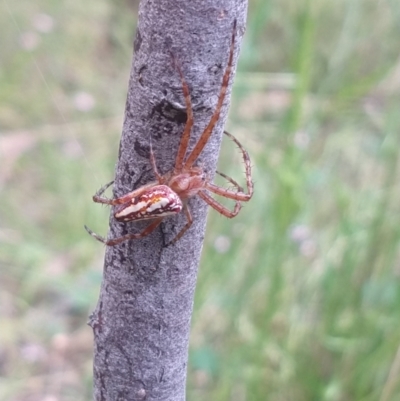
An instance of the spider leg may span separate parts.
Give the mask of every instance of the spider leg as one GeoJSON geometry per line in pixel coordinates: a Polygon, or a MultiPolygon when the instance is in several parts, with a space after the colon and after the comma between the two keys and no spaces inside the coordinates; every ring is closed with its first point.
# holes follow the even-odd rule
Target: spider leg
{"type": "Polygon", "coordinates": [[[241,208],[241,203],[237,200],[235,203],[234,209],[232,211],[217,201],[209,195],[203,191],[199,191],[197,195],[201,198],[209,205],[218,212],[226,217],[231,218],[235,217],[239,212],[241,208]]]}
{"type": "Polygon", "coordinates": [[[184,211],[187,221],[187,222],[183,228],[181,230],[174,238],[174,239],[165,245],[166,247],[171,245],[178,241],[190,227],[192,225],[193,221],[193,219],[190,212],[189,206],[186,204],[184,204],[184,211]]]}
{"type": "Polygon", "coordinates": [[[217,105],[209,123],[201,135],[198,141],[192,151],[189,155],[184,165],[184,169],[189,169],[195,162],[207,143],[217,122],[219,118],[221,109],[224,101],[227,89],[232,68],[234,48],[235,41],[236,35],[236,18],[233,24],[233,29],[228,63],[223,76],[221,88],[218,99],[217,105]]]}
{"type": "Polygon", "coordinates": [[[123,204],[140,195],[147,190],[157,185],[157,182],[152,182],[141,187],[137,189],[118,198],[112,199],[105,198],[100,196],[108,187],[112,185],[113,182],[110,182],[99,190],[93,197],[93,201],[97,203],[105,204],[113,206],[123,204]]]}
{"type": "Polygon", "coordinates": [[[162,220],[162,217],[154,221],[145,228],[142,232],[138,233],[133,233],[112,239],[107,240],[95,233],[85,225],[86,231],[96,239],[101,242],[108,246],[114,246],[122,242],[133,239],[138,239],[144,237],[148,235],[152,232],[158,227],[162,220]]]}
{"type": "Polygon", "coordinates": [[[249,201],[253,194],[254,190],[254,186],[252,181],[251,172],[251,167],[250,160],[249,156],[247,152],[236,138],[232,135],[225,131],[224,130],[224,134],[234,141],[239,148],[241,150],[245,166],[246,183],[247,187],[247,193],[245,193],[243,189],[236,181],[224,174],[217,171],[216,173],[226,179],[236,187],[238,191],[233,191],[230,189],[224,188],[208,182],[205,183],[205,188],[214,193],[221,196],[238,201],[249,201]]]}
{"type": "Polygon", "coordinates": [[[101,196],[114,182],[115,181],[111,181],[99,189],[92,198],[94,202],[99,203],[112,205],[113,200],[101,196]]]}
{"type": "Polygon", "coordinates": [[[242,201],[249,201],[253,194],[254,190],[254,186],[252,181],[251,170],[251,163],[250,158],[247,152],[238,140],[232,135],[226,131],[223,132],[227,136],[238,146],[242,153],[243,160],[245,165],[245,171],[247,190],[247,195],[243,190],[241,186],[240,186],[231,178],[222,173],[216,172],[220,175],[226,179],[239,189],[237,193],[233,191],[219,187],[211,183],[206,183],[206,187],[212,192],[225,197],[242,201]]]}
{"type": "Polygon", "coordinates": [[[238,191],[234,191],[230,189],[221,187],[211,183],[207,182],[205,184],[205,188],[211,192],[226,198],[244,202],[249,201],[252,195],[252,193],[246,193],[238,191]]]}
{"type": "Polygon", "coordinates": [[[159,184],[164,184],[164,179],[160,173],[158,171],[155,158],[154,152],[152,146],[152,137],[150,133],[150,161],[155,175],[159,184]]]}
{"type": "Polygon", "coordinates": [[[186,106],[187,116],[186,124],[180,142],[176,158],[175,165],[175,172],[179,172],[182,170],[183,162],[189,143],[191,130],[193,125],[193,112],[190,95],[189,88],[185,80],[180,66],[174,55],[171,53],[173,60],[175,66],[180,76],[184,97],[186,106]]]}
{"type": "Polygon", "coordinates": [[[224,178],[229,182],[233,184],[238,190],[238,191],[243,192],[243,187],[240,186],[235,180],[223,173],[218,171],[216,171],[216,175],[217,174],[224,178]]]}

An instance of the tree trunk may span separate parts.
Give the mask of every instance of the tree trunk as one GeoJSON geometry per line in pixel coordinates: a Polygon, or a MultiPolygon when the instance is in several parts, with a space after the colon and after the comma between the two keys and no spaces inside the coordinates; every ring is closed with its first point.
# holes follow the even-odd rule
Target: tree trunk
{"type": "MultiPolygon", "coordinates": [[[[164,247],[185,224],[185,217],[182,213],[174,217],[166,218],[158,229],[144,239],[127,241],[106,249],[103,281],[99,301],[89,323],[94,330],[94,399],[100,401],[155,400],[184,401],[190,323],[198,265],[204,236],[207,208],[204,202],[196,197],[188,201],[193,217],[193,225],[178,242],[170,246],[164,247]]],[[[195,120],[190,146],[191,148],[212,116],[220,89],[223,72],[227,64],[234,19],[237,19],[237,37],[235,45],[234,71],[239,49],[239,43],[244,31],[247,6],[247,0],[142,0],[140,4],[138,26],[134,43],[135,55],[131,70],[124,122],[113,194],[116,198],[155,179],[149,159],[150,133],[158,169],[163,174],[173,169],[175,156],[186,119],[186,111],[181,82],[170,55],[171,50],[180,64],[190,90],[195,120]]],[[[215,171],[223,128],[226,118],[232,82],[231,76],[227,97],[218,123],[199,161],[212,177],[215,171]]],[[[125,234],[142,230],[149,222],[118,223],[111,216],[109,238],[115,238],[125,234]]]]}

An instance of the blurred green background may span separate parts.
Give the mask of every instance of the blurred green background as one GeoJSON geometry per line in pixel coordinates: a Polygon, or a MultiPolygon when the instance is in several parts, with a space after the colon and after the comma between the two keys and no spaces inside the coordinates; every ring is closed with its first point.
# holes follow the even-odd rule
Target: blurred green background
{"type": "MultiPolygon", "coordinates": [[[[400,204],[399,200],[400,102],[400,4],[398,0],[282,0],[278,1],[252,0],[227,129],[239,138],[250,153],[254,165],[255,195],[235,220],[229,221],[211,211],[200,270],[192,327],[187,399],[222,401],[394,401],[400,399],[400,204]]],[[[125,102],[137,8],[135,1],[5,0],[0,5],[1,54],[0,59],[0,286],[0,399],[10,401],[86,401],[92,398],[92,333],[86,322],[98,299],[104,248],[86,234],[82,225],[89,222],[94,231],[106,234],[109,210],[92,204],[91,195],[113,176],[125,102]]],[[[220,160],[220,169],[236,178],[244,175],[232,165],[233,146],[226,141],[220,160]]]]}

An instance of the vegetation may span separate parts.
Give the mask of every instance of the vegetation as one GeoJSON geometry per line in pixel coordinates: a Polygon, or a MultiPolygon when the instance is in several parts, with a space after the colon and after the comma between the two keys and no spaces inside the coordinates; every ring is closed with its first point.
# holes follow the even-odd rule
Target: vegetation
{"type": "MultiPolygon", "coordinates": [[[[187,400],[278,401],[392,401],[400,399],[400,246],[399,158],[400,152],[400,3],[394,0],[280,1],[253,0],[250,5],[247,31],[236,80],[228,130],[238,137],[250,152],[254,166],[255,196],[235,220],[227,220],[211,212],[200,271],[193,316],[187,400]]],[[[97,232],[106,233],[109,211],[91,203],[91,195],[113,176],[129,72],[136,3],[128,2],[39,0],[1,3],[2,61],[0,80],[0,192],[0,280],[1,284],[0,399],[15,401],[82,401],[91,400],[92,336],[86,321],[98,298],[104,249],[82,229],[86,222],[97,232]]],[[[241,178],[240,153],[227,141],[221,155],[220,170],[241,178]]]]}

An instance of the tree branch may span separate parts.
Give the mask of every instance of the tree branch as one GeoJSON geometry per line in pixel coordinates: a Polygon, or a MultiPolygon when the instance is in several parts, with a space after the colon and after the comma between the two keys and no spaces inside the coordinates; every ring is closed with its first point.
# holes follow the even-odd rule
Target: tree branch
{"type": "MultiPolygon", "coordinates": [[[[99,302],[90,320],[95,339],[94,384],[95,399],[103,401],[120,400],[157,400],[184,401],[190,323],[198,265],[204,236],[207,208],[202,200],[196,197],[189,201],[194,220],[193,225],[177,243],[168,247],[164,247],[186,222],[183,214],[166,219],[154,233],[140,240],[127,241],[113,247],[106,247],[104,275],[99,302]]],[[[159,172],[164,174],[173,169],[177,150],[186,120],[185,104],[179,75],[170,58],[171,50],[179,62],[190,89],[194,112],[194,127],[190,144],[191,149],[206,126],[214,110],[228,56],[233,22],[237,18],[238,32],[235,48],[234,67],[236,63],[240,39],[244,31],[247,0],[141,0],[138,25],[134,45],[135,55],[131,71],[124,123],[113,194],[116,198],[153,180],[154,176],[149,157],[150,134],[159,172]]],[[[214,174],[230,96],[231,78],[229,83],[228,94],[218,124],[199,160],[210,175],[214,174]]],[[[131,232],[140,232],[149,222],[119,223],[111,217],[109,238],[115,238],[131,232]]]]}

